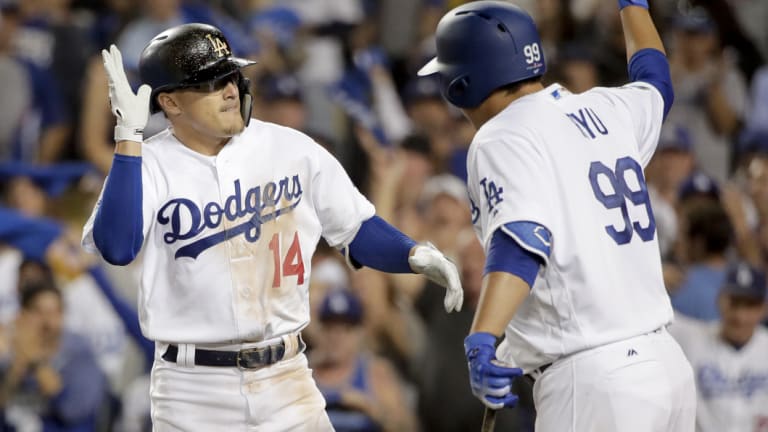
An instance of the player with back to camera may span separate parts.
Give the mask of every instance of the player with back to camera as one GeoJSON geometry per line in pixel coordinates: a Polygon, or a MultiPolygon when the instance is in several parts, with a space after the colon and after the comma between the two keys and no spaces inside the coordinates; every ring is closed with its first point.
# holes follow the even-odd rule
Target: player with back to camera
{"type": "Polygon", "coordinates": [[[344,252],[350,263],[389,272],[417,272],[446,287],[445,307],[448,311],[461,308],[462,292],[456,267],[433,247],[416,243],[375,215],[375,207],[358,192],[336,159],[301,132],[250,118],[252,100],[240,69],[255,63],[232,56],[229,43],[217,28],[201,24],[187,24],[172,28],[154,37],[141,54],[139,69],[143,85],[134,94],[125,76],[120,52],[113,46],[102,54],[109,80],[111,108],[117,119],[115,156],[100,199],[84,229],[83,246],[116,265],[128,264],[141,252],[143,264],[139,294],[139,311],[143,334],[156,343],[150,393],[154,431],[208,431],[212,430],[323,431],[332,429],[306,359],[300,332],[309,321],[308,288],[311,258],[320,236],[344,252]],[[163,111],[171,127],[143,143],[143,133],[150,112],[163,111]]]}
{"type": "Polygon", "coordinates": [[[490,409],[515,406],[518,397],[509,391],[513,379],[524,374],[535,381],[533,390],[537,432],[629,432],[694,431],[695,392],[691,366],[665,328],[672,319],[672,309],[664,286],[655,225],[642,170],[655,150],[662,121],[672,105],[673,93],[664,48],[648,12],[646,0],[619,0],[631,83],[619,88],[594,88],[576,96],[558,84],[542,86],[545,63],[537,28],[528,13],[508,2],[476,1],[453,9],[442,18],[436,29],[437,56],[419,71],[419,75],[439,74],[445,99],[461,109],[477,130],[468,154],[468,184],[474,226],[487,254],[481,297],[465,347],[473,393],[490,409]],[[496,349],[495,344],[502,333],[506,337],[496,349]]]}

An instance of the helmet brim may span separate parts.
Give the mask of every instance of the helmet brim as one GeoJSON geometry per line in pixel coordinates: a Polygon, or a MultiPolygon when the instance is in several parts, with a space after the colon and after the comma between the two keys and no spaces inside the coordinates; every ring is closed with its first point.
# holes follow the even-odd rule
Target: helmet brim
{"type": "Polygon", "coordinates": [[[257,61],[242,58],[236,57],[231,57],[228,59],[238,67],[241,68],[257,64],[257,61]]]}
{"type": "Polygon", "coordinates": [[[251,60],[235,57],[228,57],[214,64],[204,68],[192,76],[185,82],[181,83],[182,85],[187,84],[192,84],[217,79],[230,74],[242,68],[256,64],[256,62],[251,60]]]}
{"type": "Polygon", "coordinates": [[[417,73],[418,76],[425,76],[432,75],[441,71],[442,65],[438,60],[437,57],[435,57],[422,67],[417,73]]]}

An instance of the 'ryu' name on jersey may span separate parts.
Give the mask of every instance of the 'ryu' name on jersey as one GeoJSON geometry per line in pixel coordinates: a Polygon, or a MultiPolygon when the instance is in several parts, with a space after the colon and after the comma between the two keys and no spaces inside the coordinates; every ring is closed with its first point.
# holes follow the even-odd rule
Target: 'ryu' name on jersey
{"type": "Polygon", "coordinates": [[[157,222],[162,225],[168,225],[170,229],[163,237],[166,244],[172,244],[179,240],[187,240],[195,237],[206,229],[217,229],[221,224],[224,217],[231,222],[248,215],[253,216],[238,225],[222,230],[189,243],[179,248],[175,254],[175,258],[190,257],[194,259],[207,249],[232,238],[243,234],[248,242],[256,242],[261,236],[261,225],[293,210],[301,202],[302,188],[298,174],[291,177],[287,176],[277,182],[271,182],[248,189],[243,195],[239,178],[234,183],[234,194],[225,198],[223,207],[219,202],[210,202],[202,206],[202,210],[194,201],[186,198],[175,198],[170,200],[160,208],[157,217],[157,222]],[[270,207],[276,207],[272,212],[264,214],[264,210],[270,207]],[[283,200],[282,207],[276,208],[277,204],[283,200]]]}

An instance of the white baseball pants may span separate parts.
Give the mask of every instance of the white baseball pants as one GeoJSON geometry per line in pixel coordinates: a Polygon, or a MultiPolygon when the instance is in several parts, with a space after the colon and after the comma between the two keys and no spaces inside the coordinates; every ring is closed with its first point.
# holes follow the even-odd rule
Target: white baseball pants
{"type": "Polygon", "coordinates": [[[162,352],[158,348],[151,376],[151,413],[154,432],[236,431],[255,432],[307,431],[312,432],[334,431],[325,411],[325,402],[316,385],[304,354],[299,354],[264,368],[252,370],[243,370],[233,367],[183,366],[161,359],[162,352]]]}
{"type": "Polygon", "coordinates": [[[574,354],[553,363],[534,384],[533,394],[537,413],[535,428],[536,432],[695,432],[696,391],[692,368],[675,340],[663,328],[654,332],[574,354]]]}

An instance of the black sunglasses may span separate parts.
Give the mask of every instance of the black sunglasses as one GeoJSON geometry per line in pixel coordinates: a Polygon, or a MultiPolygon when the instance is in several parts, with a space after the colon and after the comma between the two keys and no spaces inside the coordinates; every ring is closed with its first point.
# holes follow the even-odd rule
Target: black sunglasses
{"type": "Polygon", "coordinates": [[[234,83],[237,87],[240,83],[241,75],[235,72],[213,80],[197,83],[185,85],[178,89],[189,90],[197,92],[203,92],[208,93],[222,91],[229,83],[234,83]]]}

